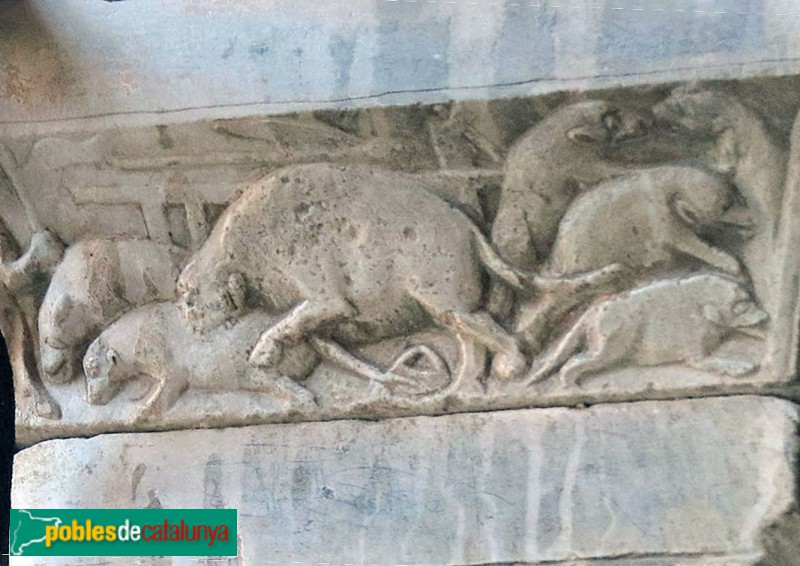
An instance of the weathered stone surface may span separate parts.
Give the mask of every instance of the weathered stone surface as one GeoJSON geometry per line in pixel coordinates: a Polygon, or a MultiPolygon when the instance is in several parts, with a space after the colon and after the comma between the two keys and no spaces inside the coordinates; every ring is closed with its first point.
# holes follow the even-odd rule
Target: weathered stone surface
{"type": "Polygon", "coordinates": [[[761,532],[794,504],[797,408],[785,401],[755,396],[601,405],[586,409],[561,408],[399,419],[377,422],[340,421],[213,430],[100,436],[96,438],[48,441],[22,451],[16,456],[13,495],[14,507],[234,507],[239,510],[240,564],[472,564],[559,561],[572,564],[591,559],[609,559],[601,564],[755,564],[761,556],[761,532]]]}
{"type": "Polygon", "coordinates": [[[787,93],[800,89],[798,76],[498,100],[226,119],[169,125],[60,130],[44,136],[31,132],[0,137],[0,216],[18,250],[3,257],[3,270],[24,272],[26,285],[7,286],[4,330],[15,352],[19,443],[58,436],[347,418],[377,418],[610,401],[719,394],[773,393],[796,376],[799,306],[795,242],[800,235],[800,132],[792,130],[800,107],[787,93]],[[51,261],[36,263],[37,242],[49,243],[51,261]]]}
{"type": "Polygon", "coordinates": [[[121,119],[154,125],[207,116],[226,117],[356,105],[401,104],[516,95],[699,78],[736,78],[797,72],[799,54],[797,6],[783,0],[742,1],[673,0],[657,3],[616,0],[570,0],[566,2],[437,0],[356,0],[324,3],[283,0],[218,1],[214,0],[139,0],[135,2],[82,2],[65,4],[57,0],[35,0],[27,3],[4,2],[0,8],[0,130],[50,130],[59,121],[81,118],[88,124],[116,123],[121,119]]]}

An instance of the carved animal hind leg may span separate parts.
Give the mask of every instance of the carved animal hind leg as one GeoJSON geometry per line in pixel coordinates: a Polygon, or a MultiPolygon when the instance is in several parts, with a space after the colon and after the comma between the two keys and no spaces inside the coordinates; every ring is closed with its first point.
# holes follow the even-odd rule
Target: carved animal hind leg
{"type": "Polygon", "coordinates": [[[567,361],[562,367],[559,373],[561,383],[563,387],[575,386],[580,387],[590,378],[599,373],[618,365],[620,361],[624,358],[625,352],[612,346],[612,342],[607,336],[593,340],[589,339],[589,346],[588,351],[577,354],[567,361]]]}
{"type": "Polygon", "coordinates": [[[303,301],[278,321],[269,327],[260,337],[249,358],[250,364],[258,366],[271,366],[279,360],[281,353],[281,342],[292,343],[301,340],[321,325],[327,322],[355,314],[355,308],[342,296],[326,297],[303,301]]]}
{"type": "Polygon", "coordinates": [[[693,367],[704,371],[736,377],[746,375],[755,371],[759,368],[758,364],[750,361],[736,360],[715,357],[714,356],[688,360],[687,363],[693,367]]]}
{"type": "Polygon", "coordinates": [[[441,296],[424,296],[416,295],[417,300],[435,320],[444,326],[473,338],[493,352],[494,356],[493,367],[495,373],[502,379],[510,379],[520,376],[527,368],[527,362],[516,339],[507,332],[486,313],[479,312],[475,313],[464,312],[460,306],[454,305],[443,306],[441,296]]]}
{"type": "Polygon", "coordinates": [[[308,409],[318,407],[313,394],[290,377],[264,368],[252,368],[248,373],[248,378],[244,386],[245,390],[271,393],[285,401],[291,406],[308,409]]]}

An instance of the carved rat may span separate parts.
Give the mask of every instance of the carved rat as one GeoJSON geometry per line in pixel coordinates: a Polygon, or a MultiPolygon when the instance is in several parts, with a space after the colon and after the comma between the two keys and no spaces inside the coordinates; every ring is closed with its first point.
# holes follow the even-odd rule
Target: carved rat
{"type": "Polygon", "coordinates": [[[684,363],[705,371],[735,376],[750,373],[759,367],[756,363],[715,357],[713,353],[726,337],[735,331],[758,326],[770,319],[742,284],[730,278],[707,273],[689,277],[661,280],[600,302],[589,308],[555,347],[534,364],[527,383],[532,384],[550,377],[558,368],[562,386],[580,385],[592,375],[626,364],[649,366],[673,363],[684,363]]]}
{"type": "Polygon", "coordinates": [[[290,348],[275,369],[265,369],[251,366],[247,361],[254,342],[273,318],[264,311],[253,311],[244,316],[232,327],[219,327],[204,335],[197,334],[176,305],[167,301],[142,306],[127,313],[103,331],[87,349],[83,364],[87,382],[87,401],[92,404],[106,404],[113,398],[121,386],[133,378],[144,375],[156,380],[156,384],[137,413],[137,418],[158,417],[171,408],[188,388],[217,392],[242,390],[270,392],[296,406],[315,406],[313,395],[291,379],[306,377],[317,365],[319,358],[307,343],[290,348]]]}
{"type": "Polygon", "coordinates": [[[62,261],[56,269],[39,313],[40,350],[45,380],[55,383],[65,383],[80,374],[80,362],[87,346],[103,328],[133,307],[155,301],[173,299],[178,271],[176,258],[168,246],[148,240],[83,240],[69,247],[62,261]]]}
{"type": "Polygon", "coordinates": [[[516,340],[485,313],[477,311],[482,302],[484,273],[489,272],[517,288],[533,282],[505,265],[467,216],[431,192],[433,188],[419,177],[362,166],[317,164],[286,167],[252,186],[224,212],[206,242],[183,271],[178,282],[179,300],[187,317],[202,331],[235,320],[256,307],[284,316],[266,327],[250,358],[255,365],[273,365],[280,357],[281,346],[316,335],[348,343],[367,343],[410,333],[434,323],[474,338],[494,353],[494,370],[499,377],[519,376],[528,366],[516,340]]]}

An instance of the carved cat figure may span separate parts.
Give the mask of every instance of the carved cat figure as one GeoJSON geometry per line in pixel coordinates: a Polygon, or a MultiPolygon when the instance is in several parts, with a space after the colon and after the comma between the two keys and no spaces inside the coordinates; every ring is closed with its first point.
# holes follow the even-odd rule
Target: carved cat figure
{"type": "Polygon", "coordinates": [[[759,326],[768,320],[769,316],[756,302],[750,293],[741,283],[726,277],[701,273],[690,277],[661,280],[600,302],[589,308],[555,347],[534,364],[528,383],[534,383],[547,378],[558,370],[563,386],[580,385],[592,375],[625,364],[648,366],[672,363],[684,363],[701,370],[733,376],[750,373],[759,367],[755,363],[714,357],[713,352],[728,335],[738,330],[759,326]]]}

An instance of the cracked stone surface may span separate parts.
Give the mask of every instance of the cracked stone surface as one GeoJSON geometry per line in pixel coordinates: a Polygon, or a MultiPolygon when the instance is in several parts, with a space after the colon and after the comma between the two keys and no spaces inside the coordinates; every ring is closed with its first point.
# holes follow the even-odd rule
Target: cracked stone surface
{"type": "Polygon", "coordinates": [[[241,537],[238,564],[261,563],[406,564],[565,563],[601,558],[599,564],[756,564],[762,556],[761,534],[795,503],[793,467],[795,463],[797,407],[782,400],[746,396],[740,397],[602,405],[586,409],[561,408],[399,419],[376,422],[349,421],[261,426],[222,430],[106,435],[94,438],[46,441],[21,452],[16,456],[13,495],[14,507],[237,507],[241,537]]]}

